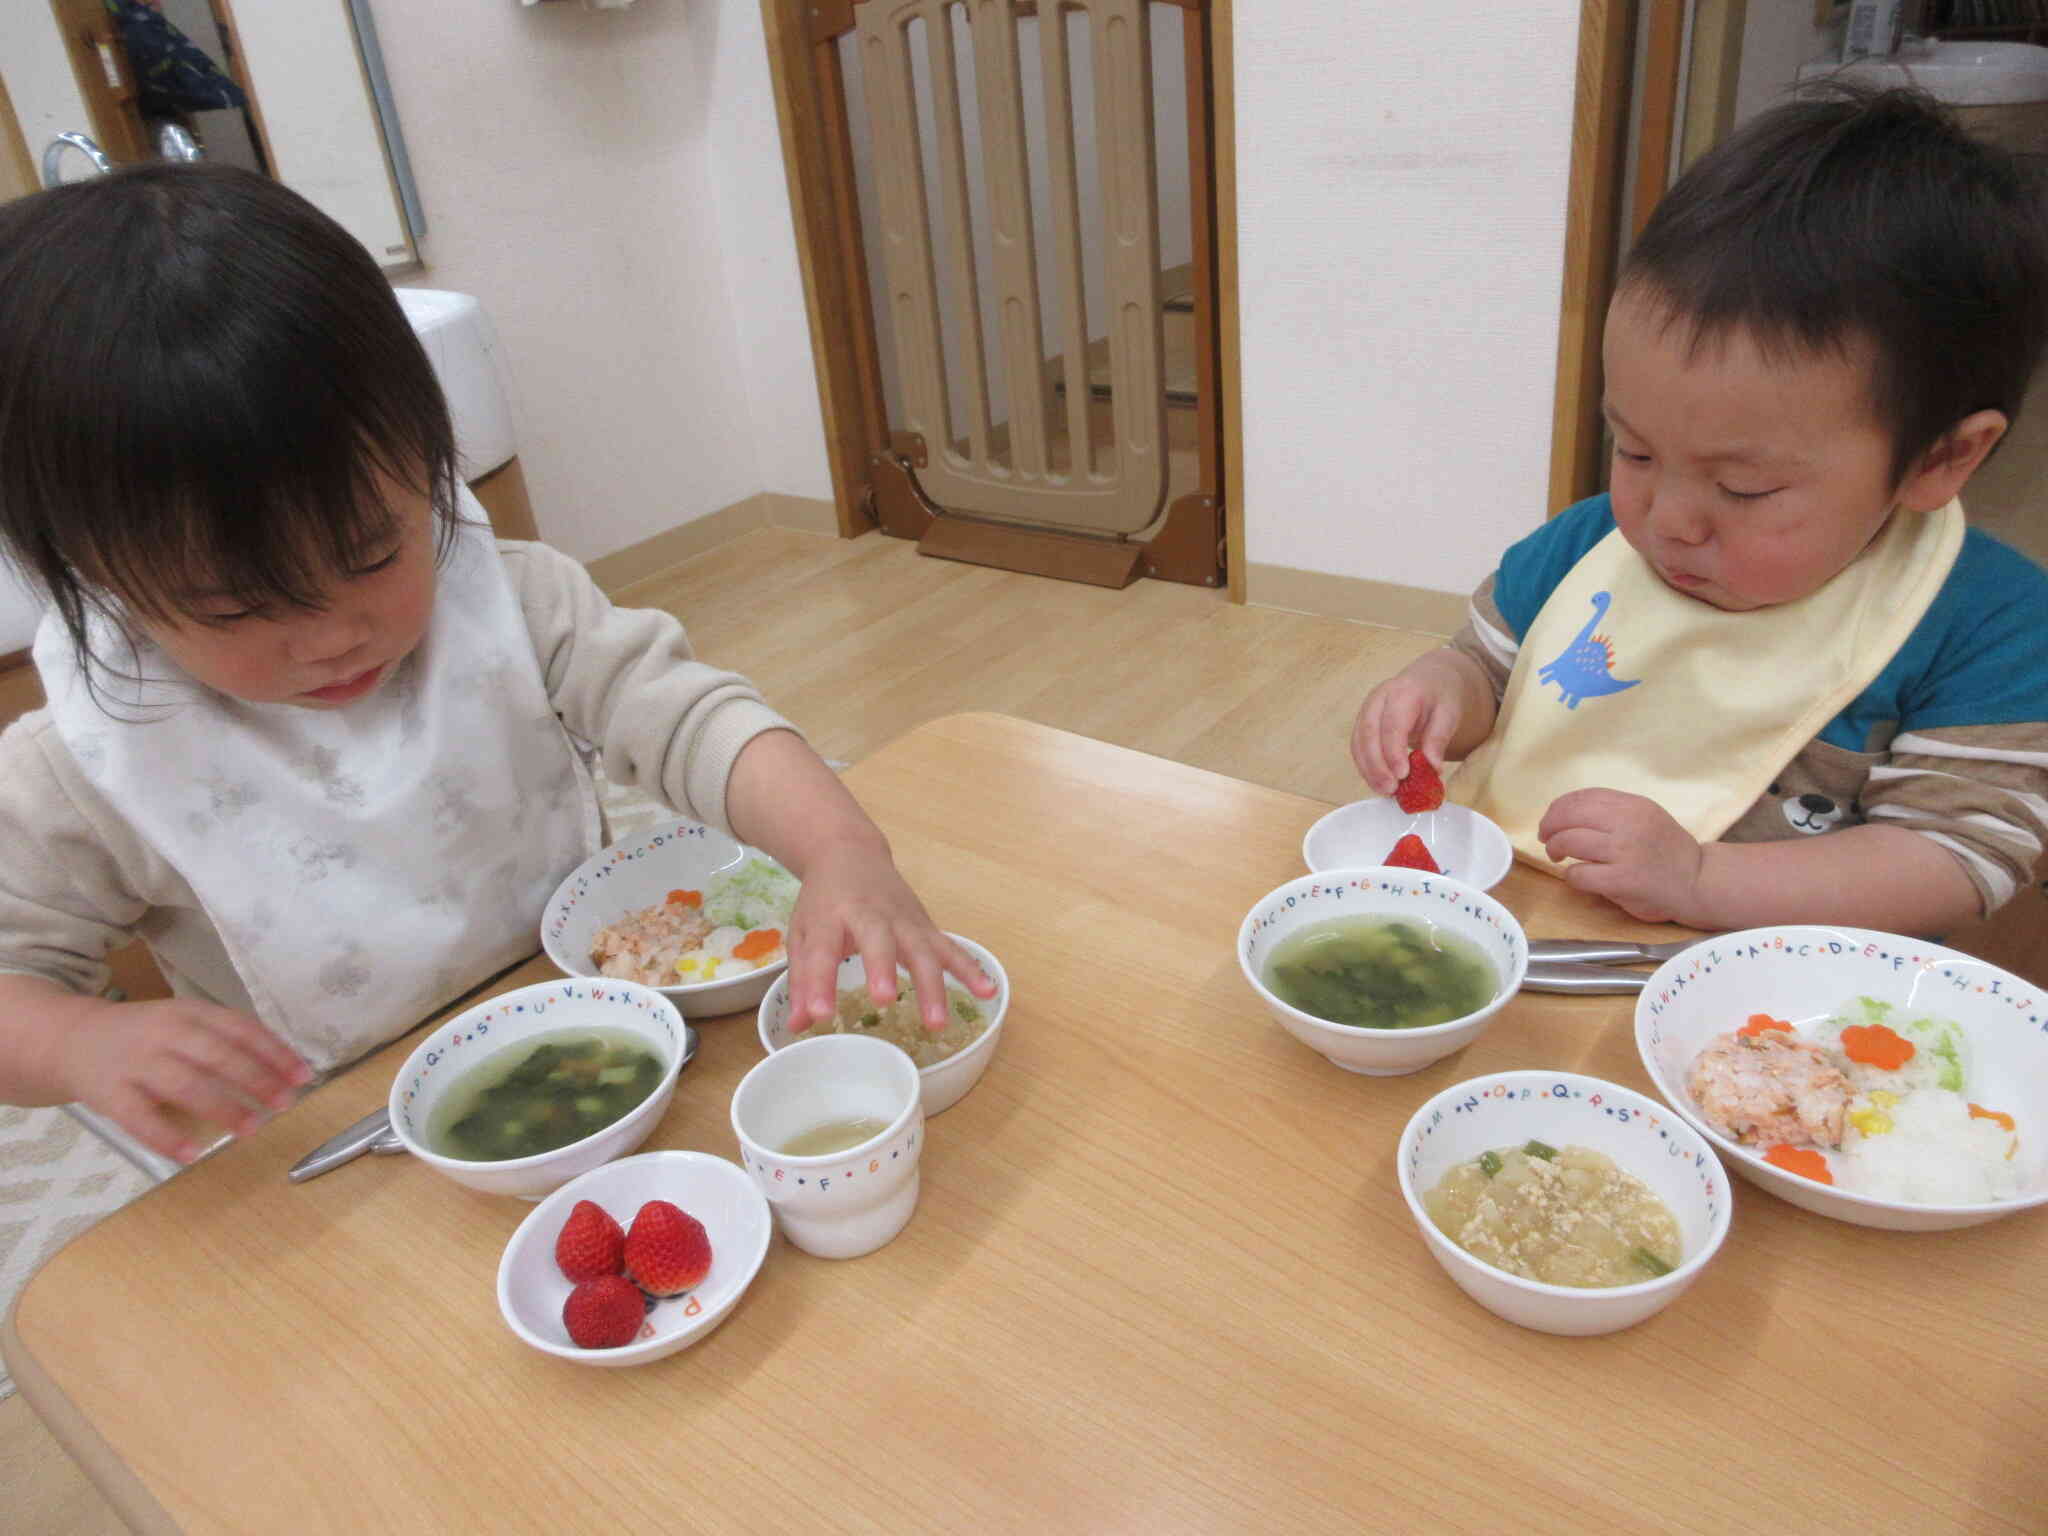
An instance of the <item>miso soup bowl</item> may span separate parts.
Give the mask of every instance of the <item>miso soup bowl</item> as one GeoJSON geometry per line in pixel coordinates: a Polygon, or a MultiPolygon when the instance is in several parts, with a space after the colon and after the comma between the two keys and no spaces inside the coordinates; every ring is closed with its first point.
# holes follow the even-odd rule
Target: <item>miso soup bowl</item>
{"type": "MultiPolygon", "coordinates": [[[[959,934],[947,934],[981,965],[986,975],[997,985],[993,998],[973,1000],[988,1015],[987,1027],[973,1043],[941,1062],[919,1068],[920,1090],[924,1114],[935,1115],[957,1103],[976,1083],[992,1060],[1010,1000],[1010,987],[1006,972],[991,951],[959,934]]],[[[789,1029],[790,1000],[787,974],[778,977],[759,1007],[757,1025],[762,1045],[771,1054],[813,1034],[789,1029]]],[[[866,974],[862,959],[856,955],[840,962],[835,985],[839,991],[865,986],[866,974]]],[[[899,967],[898,986],[909,983],[909,972],[899,967]]]]}
{"type": "Polygon", "coordinates": [[[568,1181],[635,1150],[654,1131],[672,1099],[679,1073],[695,1050],[695,1036],[672,1002],[654,989],[623,981],[572,978],[535,984],[499,995],[444,1022],[417,1045],[394,1081],[387,1104],[391,1125],[407,1151],[455,1182],[483,1192],[539,1200],[568,1181]],[[426,1145],[427,1128],[444,1095],[474,1066],[501,1050],[514,1049],[543,1035],[571,1029],[622,1031],[644,1041],[662,1062],[662,1075],[652,1093],[624,1116],[580,1140],[548,1152],[517,1159],[478,1161],[445,1156],[426,1145]]]}
{"type": "Polygon", "coordinates": [[[1395,867],[1332,870],[1293,879],[1262,897],[1248,912],[1238,934],[1237,955],[1247,982],[1277,1022],[1293,1036],[1345,1071],[1387,1077],[1415,1072],[1473,1042],[1521,985],[1528,963],[1527,940],[1519,921],[1502,905],[1481,890],[1445,876],[1395,867]],[[1496,988],[1486,1005],[1454,1021],[1416,1028],[1370,1028],[1335,1023],[1289,1005],[1269,988],[1262,975],[1273,951],[1303,928],[1332,919],[1355,916],[1401,918],[1475,943],[1495,973],[1496,988]]]}
{"type": "Polygon", "coordinates": [[[1400,1135],[1396,1160],[1400,1189],[1427,1247],[1452,1281],[1471,1298],[1510,1323],[1557,1335],[1591,1335],[1617,1331],[1642,1321],[1673,1302],[1695,1282],[1723,1245],[1731,1222],[1730,1184],[1713,1150],[1683,1118],[1652,1098],[1611,1082],[1567,1072],[1515,1071],[1474,1078],[1444,1090],[1421,1105],[1400,1135]],[[1422,1202],[1450,1168],[1490,1150],[1521,1146],[1533,1138],[1559,1148],[1578,1145],[1603,1154],[1647,1185],[1671,1212],[1680,1230],[1680,1263],[1665,1276],[1614,1287],[1588,1288],[1543,1284],[1501,1270],[1467,1252],[1438,1228],[1422,1202]]]}

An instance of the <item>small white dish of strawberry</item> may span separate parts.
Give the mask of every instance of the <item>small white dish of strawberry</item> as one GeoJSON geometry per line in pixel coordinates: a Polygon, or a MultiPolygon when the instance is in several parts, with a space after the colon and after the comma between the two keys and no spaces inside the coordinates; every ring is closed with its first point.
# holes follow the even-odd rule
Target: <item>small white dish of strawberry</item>
{"type": "Polygon", "coordinates": [[[1488,890],[1504,877],[1513,863],[1513,847],[1500,827],[1484,815],[1446,799],[1440,775],[1420,751],[1411,751],[1409,771],[1392,794],[1344,804],[1316,821],[1303,839],[1303,861],[1312,872],[1381,867],[1409,868],[1448,875],[1479,890],[1488,890]]]}
{"type": "Polygon", "coordinates": [[[706,1335],[727,1315],[756,1275],[766,1253],[773,1219],[755,1182],[735,1164],[708,1154],[671,1149],[630,1157],[599,1167],[554,1191],[525,1218],[506,1246],[497,1275],[500,1312],[513,1332],[536,1349],[584,1364],[615,1366],[643,1363],[678,1351],[706,1335]]]}

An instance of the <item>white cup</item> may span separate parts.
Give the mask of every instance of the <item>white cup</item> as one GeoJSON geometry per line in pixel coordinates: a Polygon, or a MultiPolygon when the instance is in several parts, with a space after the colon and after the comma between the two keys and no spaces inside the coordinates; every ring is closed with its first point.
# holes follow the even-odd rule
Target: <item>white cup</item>
{"type": "Polygon", "coordinates": [[[917,1202],[924,1124],[918,1069],[911,1057],[890,1042],[863,1036],[832,1034],[801,1040],[769,1055],[746,1074],[732,1096],[731,1118],[744,1164],[767,1198],[786,1237],[801,1250],[825,1258],[853,1258],[885,1246],[907,1223],[917,1202]],[[781,1149],[819,1127],[855,1119],[879,1120],[886,1128],[847,1150],[812,1156],[792,1156],[781,1149]]]}

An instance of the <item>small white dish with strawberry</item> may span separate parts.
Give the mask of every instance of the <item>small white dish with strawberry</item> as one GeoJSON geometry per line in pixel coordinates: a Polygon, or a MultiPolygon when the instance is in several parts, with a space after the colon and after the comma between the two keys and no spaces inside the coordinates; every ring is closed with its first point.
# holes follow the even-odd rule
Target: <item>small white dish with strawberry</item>
{"type": "Polygon", "coordinates": [[[620,1159],[569,1182],[534,1208],[508,1241],[498,1269],[497,1290],[500,1312],[514,1335],[538,1350],[581,1364],[612,1367],[640,1364],[670,1355],[699,1341],[729,1315],[758,1272],[766,1253],[773,1224],[767,1202],[749,1175],[726,1159],[695,1151],[665,1150],[620,1159]]]}
{"type": "Polygon", "coordinates": [[[1513,849],[1503,829],[1479,812],[1447,800],[1436,772],[1419,751],[1411,753],[1411,769],[1392,795],[1356,801],[1333,810],[1315,822],[1303,838],[1303,861],[1312,872],[1375,867],[1409,868],[1447,875],[1479,890],[1489,890],[1505,876],[1513,864],[1513,849]]]}

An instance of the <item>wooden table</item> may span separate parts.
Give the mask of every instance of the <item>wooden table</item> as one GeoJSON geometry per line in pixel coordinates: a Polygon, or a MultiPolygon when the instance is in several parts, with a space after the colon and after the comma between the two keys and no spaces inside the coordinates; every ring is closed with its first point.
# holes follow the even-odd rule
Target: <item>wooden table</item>
{"type": "MultiPolygon", "coordinates": [[[[1650,1091],[1631,1041],[1632,998],[1518,997],[1462,1055],[1406,1079],[1370,1079],[1336,1071],[1269,1021],[1239,976],[1232,939],[1252,900],[1293,874],[1317,803],[1008,718],[970,714],[918,728],[847,773],[940,922],[986,942],[1007,964],[1016,997],[995,1063],[965,1101],[933,1122],[918,1213],[893,1245],[852,1263],[811,1259],[777,1240],[756,1283],[724,1325],[692,1350],[636,1370],[589,1370],[531,1352],[502,1327],[493,1298],[499,1248],[529,1207],[464,1191],[407,1158],[364,1160],[300,1187],[283,1178],[295,1157],[380,1102],[410,1042],[399,1042],[248,1139],[89,1230],[35,1276],[13,1315],[4,1352],[32,1403],[137,1528],[196,1531],[712,1531],[1357,1532],[1363,1530],[2041,1530],[2047,1519],[2047,1223],[2037,1212],[1954,1234],[1887,1234],[1826,1221],[1738,1184],[1732,1233],[1718,1261],[1671,1310],[1618,1336],[1560,1340],[1502,1323],[1458,1292],[1425,1250],[1394,1184],[1395,1135],[1420,1099],[1466,1076],[1533,1065],[1593,1073],[1650,1091]]],[[[760,1051],[750,1016],[715,1021],[651,1145],[734,1154],[728,1094],[760,1051]]],[[[1536,936],[1667,936],[1521,869],[1499,891],[1536,936]]]]}

